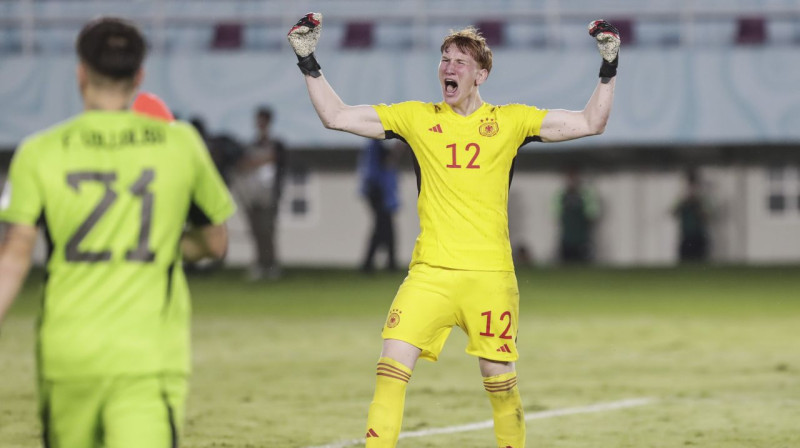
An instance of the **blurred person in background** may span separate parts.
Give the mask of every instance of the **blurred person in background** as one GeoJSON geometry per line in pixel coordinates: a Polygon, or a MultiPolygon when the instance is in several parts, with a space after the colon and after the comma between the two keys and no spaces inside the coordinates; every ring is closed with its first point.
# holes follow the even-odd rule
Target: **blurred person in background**
{"type": "Polygon", "coordinates": [[[234,211],[234,204],[199,135],[188,123],[170,123],[128,110],[144,77],[142,66],[147,46],[137,26],[118,18],[103,17],[85,24],[75,43],[78,57],[77,80],[85,111],[75,117],[24,139],[14,155],[7,182],[0,197],[0,220],[7,226],[0,247],[0,323],[28,274],[39,223],[48,237],[48,255],[38,331],[37,360],[43,446],[76,448],[115,447],[175,448],[183,425],[190,366],[189,290],[181,265],[181,259],[222,258],[227,250],[226,220],[234,211]]]}
{"type": "Polygon", "coordinates": [[[204,119],[198,116],[193,116],[188,122],[194,127],[198,134],[201,138],[208,149],[214,163],[221,175],[223,175],[224,180],[224,174],[222,170],[221,171],[221,166],[218,160],[219,158],[215,152],[209,145],[209,137],[206,124],[204,119]]]}
{"type": "Polygon", "coordinates": [[[594,192],[582,182],[580,172],[575,168],[570,168],[565,177],[566,183],[564,189],[554,197],[554,212],[559,224],[559,260],[563,263],[586,263],[591,261],[594,255],[593,238],[594,228],[600,213],[600,203],[594,192]]]}
{"type": "Polygon", "coordinates": [[[271,108],[263,106],[257,109],[255,114],[256,138],[237,163],[237,172],[233,181],[234,189],[242,203],[256,251],[256,261],[249,269],[248,279],[252,281],[278,279],[283,274],[278,259],[276,239],[279,206],[286,169],[286,152],[284,144],[272,136],[271,131],[274,116],[271,108]]]}
{"type": "Polygon", "coordinates": [[[236,139],[228,134],[209,134],[208,128],[204,119],[198,116],[195,116],[190,119],[190,123],[194,126],[203,139],[208,148],[214,163],[226,184],[230,185],[239,161],[245,153],[245,147],[236,139]]]}
{"type": "Polygon", "coordinates": [[[364,149],[362,155],[359,168],[361,180],[360,192],[369,206],[372,216],[372,229],[368,239],[367,250],[360,269],[367,274],[375,271],[374,260],[377,251],[382,248],[386,253],[386,270],[393,270],[397,268],[395,248],[394,215],[399,207],[397,171],[395,159],[398,151],[402,151],[403,147],[387,148],[382,140],[370,139],[364,149]]]}
{"type": "Polygon", "coordinates": [[[685,174],[685,192],[670,211],[678,223],[679,234],[677,250],[679,262],[698,262],[707,261],[710,249],[709,238],[709,207],[702,191],[702,184],[697,170],[687,170],[685,174]]]}
{"type": "MultiPolygon", "coordinates": [[[[228,135],[209,135],[205,120],[199,116],[194,116],[188,121],[195,129],[202,139],[208,150],[214,164],[226,185],[230,185],[230,180],[231,172],[237,160],[243,154],[244,149],[240,143],[228,135]]],[[[186,273],[193,275],[205,275],[222,268],[224,265],[224,259],[207,258],[202,260],[185,260],[183,265],[186,273]]]]}
{"type": "MultiPolygon", "coordinates": [[[[512,258],[508,220],[508,195],[514,161],[519,148],[530,141],[559,142],[599,134],[605,130],[613,102],[620,42],[618,30],[603,20],[593,21],[588,32],[595,39],[602,57],[599,80],[583,111],[544,110],[522,104],[492,105],[483,101],[478,88],[487,80],[492,67],[492,53],[482,35],[473,26],[451,33],[442,41],[438,75],[443,100],[437,103],[412,101],[390,104],[350,106],[343,102],[325,78],[313,52],[321,33],[322,14],[308,13],[289,31],[288,38],[297,58],[312,103],[324,127],[375,139],[400,139],[412,147],[417,177],[420,230],[408,274],[396,294],[382,331],[383,347],[377,364],[375,394],[368,413],[365,438],[367,448],[396,447],[402,424],[406,387],[419,358],[436,361],[453,326],[460,326],[468,335],[467,353],[478,358],[478,364],[492,409],[497,446],[505,448],[525,448],[525,422],[515,366],[518,355],[516,344],[519,307],[519,292],[512,258]]],[[[525,67],[521,61],[514,69],[525,67]]]]}

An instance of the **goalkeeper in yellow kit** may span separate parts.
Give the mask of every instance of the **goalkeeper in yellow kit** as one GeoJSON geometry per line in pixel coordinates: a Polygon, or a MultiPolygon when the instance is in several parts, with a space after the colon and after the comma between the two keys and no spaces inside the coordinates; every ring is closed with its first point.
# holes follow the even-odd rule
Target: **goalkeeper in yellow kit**
{"type": "Polygon", "coordinates": [[[38,225],[42,225],[48,245],[47,270],[38,329],[37,360],[43,445],[52,448],[165,448],[177,446],[183,419],[189,369],[189,294],[181,259],[221,258],[227,249],[226,219],[235,211],[233,202],[198,133],[187,123],[159,120],[128,110],[142,81],[146,43],[135,25],[117,18],[100,18],[85,25],[76,42],[78,57],[77,79],[85,110],[73,118],[25,139],[13,156],[8,181],[0,197],[0,219],[6,228],[0,249],[0,322],[28,273],[38,225]]]}
{"type": "Polygon", "coordinates": [[[347,105],[338,97],[323,75],[313,52],[320,35],[322,14],[308,13],[289,31],[288,38],[298,58],[311,101],[325,127],[375,139],[398,138],[411,145],[418,182],[418,211],[421,227],[407,276],[393,301],[382,333],[384,346],[378,363],[375,395],[369,409],[366,432],[366,447],[395,447],[400,432],[406,387],[418,358],[436,360],[454,324],[468,333],[467,353],[476,356],[492,408],[497,445],[503,448],[525,447],[525,423],[515,370],[519,296],[509,242],[507,204],[514,159],[519,148],[530,141],[557,142],[603,133],[612,107],[620,40],[617,29],[601,19],[590,24],[588,33],[596,39],[603,59],[597,86],[583,111],[544,110],[522,104],[494,105],[482,101],[478,88],[487,80],[492,67],[492,53],[479,31],[471,27],[450,33],[442,43],[438,75],[444,101],[434,103],[411,101],[388,105],[347,105]]]}

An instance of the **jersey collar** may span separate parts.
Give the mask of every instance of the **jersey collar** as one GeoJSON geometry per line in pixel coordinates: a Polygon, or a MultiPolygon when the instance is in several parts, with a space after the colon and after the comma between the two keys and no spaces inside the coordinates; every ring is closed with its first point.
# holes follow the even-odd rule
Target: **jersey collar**
{"type": "Polygon", "coordinates": [[[461,115],[455,112],[450,105],[443,101],[437,104],[441,109],[447,113],[455,116],[461,118],[469,118],[473,117],[477,115],[486,108],[490,107],[489,103],[483,102],[480,107],[470,114],[471,115],[465,116],[461,115]]]}

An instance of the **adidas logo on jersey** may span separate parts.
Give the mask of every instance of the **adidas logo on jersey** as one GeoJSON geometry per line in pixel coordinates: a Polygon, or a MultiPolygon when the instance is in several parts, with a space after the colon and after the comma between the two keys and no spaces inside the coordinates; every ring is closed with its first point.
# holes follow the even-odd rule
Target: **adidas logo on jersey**
{"type": "Polygon", "coordinates": [[[367,432],[365,437],[368,438],[369,438],[373,437],[378,438],[379,436],[375,431],[374,429],[370,428],[369,429],[367,432]]]}
{"type": "Polygon", "coordinates": [[[510,353],[511,351],[507,344],[503,344],[503,345],[495,351],[500,352],[510,353]]]}
{"type": "Polygon", "coordinates": [[[428,129],[428,130],[432,132],[441,133],[443,132],[441,127],[440,124],[436,124],[436,125],[428,129]]]}

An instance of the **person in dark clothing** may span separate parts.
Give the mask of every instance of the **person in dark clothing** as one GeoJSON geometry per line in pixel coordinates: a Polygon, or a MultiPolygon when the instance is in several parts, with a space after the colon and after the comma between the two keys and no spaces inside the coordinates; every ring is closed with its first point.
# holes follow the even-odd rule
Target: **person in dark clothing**
{"type": "MultiPolygon", "coordinates": [[[[199,116],[194,116],[189,121],[201,137],[207,148],[213,162],[227,187],[230,185],[230,173],[236,161],[243,153],[243,148],[241,144],[229,135],[209,135],[204,119],[199,116]]],[[[183,265],[184,271],[189,275],[206,275],[218,270],[224,266],[224,261],[219,259],[194,261],[184,260],[183,265]]]]}
{"type": "Polygon", "coordinates": [[[236,165],[245,152],[243,145],[234,138],[228,134],[212,135],[208,134],[205,120],[198,116],[194,116],[189,120],[201,136],[207,146],[211,156],[212,160],[225,181],[226,185],[230,185],[232,173],[236,165]]]}
{"type": "Polygon", "coordinates": [[[582,185],[578,171],[573,169],[568,172],[566,187],[556,196],[555,209],[560,228],[559,251],[559,260],[564,263],[585,263],[591,261],[593,254],[593,230],[594,224],[599,214],[599,204],[591,190],[582,185]]]}
{"type": "Polygon", "coordinates": [[[284,181],[287,168],[287,152],[284,143],[273,136],[271,130],[274,116],[272,109],[266,106],[260,106],[256,112],[256,117],[257,137],[252,145],[269,153],[268,155],[263,155],[261,159],[268,159],[274,166],[275,170],[275,174],[273,178],[272,192],[274,204],[278,204],[282,194],[284,181]]]}
{"type": "Polygon", "coordinates": [[[284,144],[270,133],[273,120],[273,111],[267,107],[259,107],[255,114],[256,138],[237,163],[237,172],[233,180],[233,188],[243,205],[256,249],[256,262],[251,267],[248,274],[249,279],[255,281],[264,279],[273,280],[280,278],[282,273],[277,253],[276,236],[279,204],[286,167],[286,152],[284,144]]]}
{"type": "Polygon", "coordinates": [[[681,262],[694,262],[707,260],[709,253],[708,218],[707,206],[701,193],[701,184],[698,175],[694,170],[686,173],[687,190],[683,198],[679,200],[672,210],[673,216],[678,220],[679,232],[678,257],[681,262]]]}
{"type": "Polygon", "coordinates": [[[385,249],[387,255],[386,270],[393,270],[397,268],[395,255],[394,214],[399,207],[399,201],[397,191],[397,175],[392,150],[387,148],[381,140],[370,140],[366,146],[360,163],[361,181],[360,190],[361,194],[366,200],[372,213],[373,221],[373,227],[369,237],[367,251],[361,266],[362,271],[371,273],[374,269],[374,259],[377,252],[381,248],[385,249]]]}

